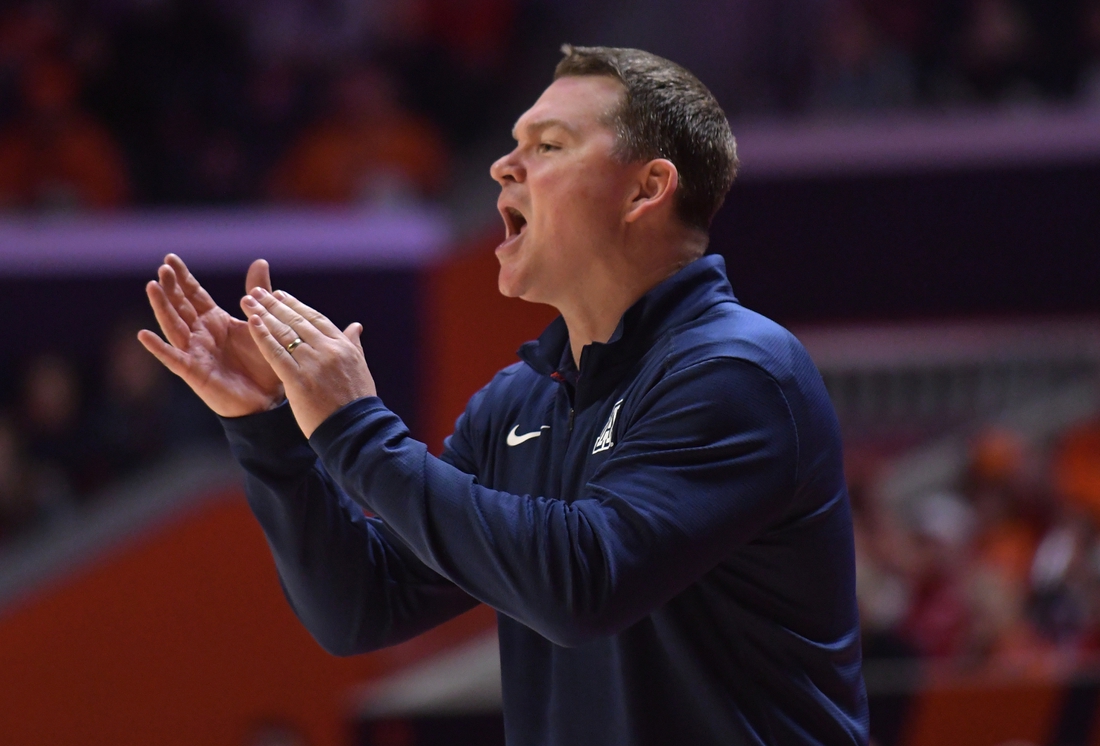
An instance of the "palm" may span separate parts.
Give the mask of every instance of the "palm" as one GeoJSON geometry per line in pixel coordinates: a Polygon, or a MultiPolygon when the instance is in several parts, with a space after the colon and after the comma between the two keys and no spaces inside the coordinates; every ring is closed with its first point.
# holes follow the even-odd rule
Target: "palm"
{"type": "Polygon", "coordinates": [[[244,321],[235,318],[219,307],[214,307],[199,315],[192,329],[191,340],[187,350],[190,357],[190,370],[185,379],[216,411],[225,408],[233,410],[244,409],[225,416],[245,414],[266,409],[274,399],[280,399],[283,385],[259,351],[244,321]],[[213,407],[214,401],[225,403],[213,407]]]}
{"type": "MultiPolygon", "coordinates": [[[[282,399],[282,384],[260,353],[244,321],[235,318],[217,305],[177,257],[169,256],[159,272],[159,282],[148,283],[147,293],[168,344],[151,332],[144,331],[138,336],[143,344],[171,370],[182,378],[211,409],[222,416],[233,417],[263,411],[282,399]]],[[[246,286],[270,286],[266,263],[256,262],[250,270],[246,286]]]]}

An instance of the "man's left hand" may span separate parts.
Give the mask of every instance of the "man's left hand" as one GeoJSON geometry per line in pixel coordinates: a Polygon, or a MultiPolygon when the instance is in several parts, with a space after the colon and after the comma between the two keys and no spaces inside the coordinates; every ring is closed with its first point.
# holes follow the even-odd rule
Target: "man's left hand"
{"type": "Polygon", "coordinates": [[[376,387],[366,362],[360,340],[362,325],[355,322],[342,331],[323,315],[283,291],[268,292],[257,287],[241,300],[241,306],[248,318],[249,329],[261,352],[283,383],[288,401],[301,430],[308,437],[326,419],[343,406],[357,399],[376,395],[376,387]]]}

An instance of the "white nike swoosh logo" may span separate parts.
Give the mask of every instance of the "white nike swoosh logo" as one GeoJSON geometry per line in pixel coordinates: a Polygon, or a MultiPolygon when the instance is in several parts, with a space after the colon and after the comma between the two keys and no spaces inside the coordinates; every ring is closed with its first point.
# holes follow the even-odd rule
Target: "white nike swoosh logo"
{"type": "Polygon", "coordinates": [[[541,435],[541,431],[551,427],[548,425],[544,425],[538,430],[520,435],[517,435],[518,425],[515,425],[507,435],[506,442],[508,446],[516,446],[541,435]]]}

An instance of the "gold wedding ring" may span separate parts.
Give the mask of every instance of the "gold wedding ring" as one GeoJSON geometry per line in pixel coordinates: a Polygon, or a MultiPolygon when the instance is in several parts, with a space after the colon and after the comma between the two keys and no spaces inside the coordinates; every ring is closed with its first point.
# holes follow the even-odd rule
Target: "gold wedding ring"
{"type": "Polygon", "coordinates": [[[299,337],[294,340],[286,346],[287,353],[292,353],[298,346],[302,344],[302,339],[299,337]]]}

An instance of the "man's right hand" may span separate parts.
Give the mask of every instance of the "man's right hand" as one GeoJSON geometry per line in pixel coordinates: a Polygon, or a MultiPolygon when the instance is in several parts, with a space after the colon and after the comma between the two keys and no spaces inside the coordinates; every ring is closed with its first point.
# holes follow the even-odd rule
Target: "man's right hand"
{"type": "MultiPolygon", "coordinates": [[[[284,400],[281,382],[259,351],[245,321],[235,318],[217,305],[188,270],[181,258],[169,253],[158,272],[158,280],[149,282],[146,287],[148,297],[167,343],[153,332],[144,329],[137,335],[142,345],[171,371],[181,377],[216,414],[226,417],[242,416],[267,410],[284,400]]],[[[272,290],[269,268],[265,260],[259,259],[252,263],[247,274],[245,293],[256,287],[272,290]]]]}

